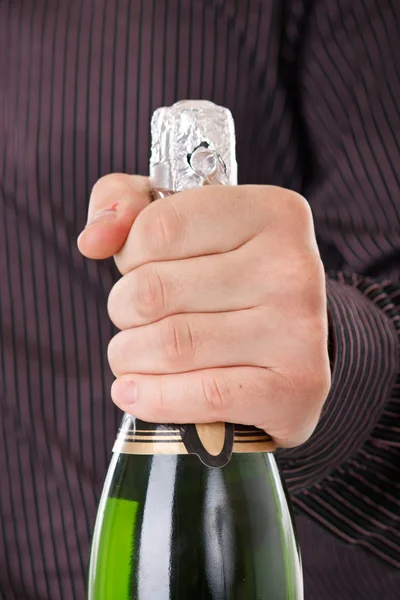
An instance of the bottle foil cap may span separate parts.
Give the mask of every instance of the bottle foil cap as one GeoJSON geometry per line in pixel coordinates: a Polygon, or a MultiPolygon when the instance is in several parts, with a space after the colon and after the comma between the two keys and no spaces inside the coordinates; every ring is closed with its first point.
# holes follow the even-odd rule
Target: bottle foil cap
{"type": "Polygon", "coordinates": [[[161,107],[154,112],[151,124],[151,134],[152,140],[150,164],[150,178],[152,187],[178,192],[184,189],[216,184],[223,185],[237,185],[237,165],[235,151],[235,131],[233,118],[230,111],[209,101],[199,100],[183,100],[169,107],[161,107]]]}

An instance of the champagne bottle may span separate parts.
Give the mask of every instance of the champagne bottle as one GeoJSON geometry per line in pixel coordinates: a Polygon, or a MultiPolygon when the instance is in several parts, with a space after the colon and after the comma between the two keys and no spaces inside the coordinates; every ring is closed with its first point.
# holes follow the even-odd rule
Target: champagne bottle
{"type": "MultiPolygon", "coordinates": [[[[163,425],[146,423],[125,414],[113,450],[113,455],[102,493],[94,530],[89,568],[88,600],[303,600],[303,590],[300,558],[289,501],[279,475],[273,455],[273,442],[268,434],[253,427],[219,423],[200,425],[163,425]]],[[[229,110],[204,101],[182,101],[168,108],[157,109],[152,118],[152,147],[150,174],[155,197],[159,199],[182,189],[204,185],[235,185],[237,181],[234,126],[229,110]]]]}

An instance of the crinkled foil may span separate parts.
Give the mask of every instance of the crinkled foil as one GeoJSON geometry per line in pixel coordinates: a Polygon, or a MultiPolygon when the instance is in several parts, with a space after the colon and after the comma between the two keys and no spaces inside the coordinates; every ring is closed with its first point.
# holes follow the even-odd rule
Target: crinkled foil
{"type": "Polygon", "coordinates": [[[154,112],[151,125],[152,148],[151,146],[150,175],[152,188],[164,189],[178,192],[184,189],[216,184],[223,185],[237,185],[237,166],[235,152],[235,133],[234,122],[230,111],[209,101],[197,100],[183,100],[169,107],[162,107],[154,112]]]}

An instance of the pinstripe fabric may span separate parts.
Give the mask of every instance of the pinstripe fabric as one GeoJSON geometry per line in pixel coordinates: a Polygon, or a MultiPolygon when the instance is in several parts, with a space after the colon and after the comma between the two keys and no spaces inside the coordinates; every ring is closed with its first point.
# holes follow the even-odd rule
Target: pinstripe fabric
{"type": "Polygon", "coordinates": [[[104,475],[120,415],[108,399],[111,382],[105,351],[113,330],[106,313],[106,298],[117,274],[111,260],[97,263],[84,260],[76,250],[75,238],[84,224],[91,185],[102,175],[115,170],[147,174],[150,115],[155,108],[185,97],[202,97],[230,107],[236,121],[241,182],[282,185],[304,193],[312,206],[320,249],[328,272],[328,295],[334,351],[334,384],[316,433],[302,448],[282,452],[279,459],[295,505],[303,551],[307,600],[397,598],[400,581],[399,486],[400,383],[398,353],[400,290],[400,151],[399,2],[393,0],[0,0],[0,392],[1,412],[0,455],[0,598],[10,600],[82,600],[91,528],[104,475]]]}

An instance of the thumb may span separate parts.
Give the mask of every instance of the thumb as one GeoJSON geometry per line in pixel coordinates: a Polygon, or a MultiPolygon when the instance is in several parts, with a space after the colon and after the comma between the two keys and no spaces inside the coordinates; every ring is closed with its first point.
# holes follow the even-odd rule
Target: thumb
{"type": "Polygon", "coordinates": [[[151,196],[149,179],[145,177],[122,174],[111,174],[100,178],[93,188],[89,203],[87,225],[78,238],[78,248],[83,255],[92,259],[103,259],[108,258],[116,254],[124,244],[134,221],[139,213],[151,202],[151,196]]]}

